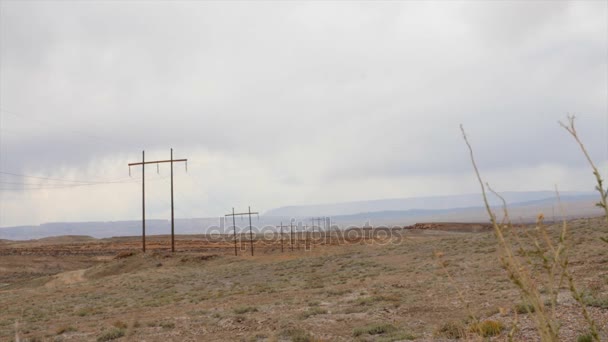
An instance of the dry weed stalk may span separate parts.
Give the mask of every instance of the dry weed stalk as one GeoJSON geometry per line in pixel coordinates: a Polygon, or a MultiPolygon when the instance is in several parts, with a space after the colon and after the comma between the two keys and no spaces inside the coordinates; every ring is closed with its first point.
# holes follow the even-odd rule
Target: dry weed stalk
{"type": "MultiPolygon", "coordinates": [[[[574,278],[568,268],[567,247],[567,234],[568,228],[566,219],[563,220],[562,227],[557,244],[553,242],[544,223],[544,216],[539,214],[536,225],[536,237],[524,230],[528,239],[534,246],[536,253],[542,261],[542,266],[547,274],[546,286],[550,297],[551,311],[547,310],[541,298],[536,281],[532,276],[532,271],[514,255],[514,245],[505,236],[505,230],[510,232],[510,237],[517,241],[520,250],[527,256],[526,262],[532,266],[532,258],[526,255],[523,242],[514,230],[509,215],[505,199],[483,182],[474,158],[473,150],[461,125],[462,134],[469,151],[472,164],[478,181],[481,187],[484,203],[494,229],[502,254],[501,261],[511,280],[519,289],[523,299],[532,306],[534,310],[527,309],[528,313],[533,315],[538,331],[542,341],[559,341],[559,325],[556,319],[557,298],[559,289],[565,280],[573,297],[581,306],[583,315],[590,329],[590,335],[595,341],[599,341],[599,335],[595,323],[589,314],[581,294],[575,286],[574,278]],[[489,204],[485,187],[502,201],[504,214],[503,222],[499,223],[489,204]]],[[[574,127],[574,117],[569,115],[570,126],[559,123],[573,135],[592,167],[598,183],[596,188],[600,193],[601,199],[597,206],[604,207],[608,221],[607,195],[602,186],[602,180],[597,169],[591,160],[574,127]]],[[[556,193],[562,213],[563,209],[559,193],[556,188],[556,193]]]]}
{"type": "MultiPolygon", "coordinates": [[[[538,332],[542,341],[559,341],[558,332],[559,327],[557,323],[551,315],[547,313],[535,280],[532,278],[530,270],[514,255],[514,247],[505,237],[504,230],[497,220],[496,216],[492,210],[487,197],[486,187],[480,175],[474,156],[472,147],[468,140],[462,124],[460,127],[466,144],[469,150],[472,165],[481,188],[484,204],[491,221],[502,255],[500,260],[512,283],[516,285],[519,289],[522,297],[525,301],[534,307],[533,318],[535,321],[538,332]]],[[[505,208],[506,216],[506,228],[512,231],[512,225],[505,208]]]]}
{"type": "Polygon", "coordinates": [[[599,171],[590,157],[584,145],[581,141],[578,135],[574,124],[575,116],[573,115],[567,115],[568,123],[567,125],[560,121],[558,122],[564,129],[570,133],[575,140],[579,146],[584,155],[592,169],[597,182],[596,189],[600,194],[600,201],[596,205],[604,209],[606,222],[608,223],[608,195],[607,191],[603,186],[603,181],[599,172],[599,171]]]}
{"type": "MultiPolygon", "coordinates": [[[[559,120],[559,123],[576,141],[592,169],[597,182],[595,189],[599,192],[600,196],[600,201],[595,205],[604,209],[606,223],[608,223],[608,190],[603,187],[603,180],[597,168],[590,157],[584,145],[578,136],[574,123],[575,117],[574,115],[567,115],[568,123],[569,124],[565,124],[559,120]]],[[[608,237],[600,237],[604,242],[608,243],[608,237]]]]}

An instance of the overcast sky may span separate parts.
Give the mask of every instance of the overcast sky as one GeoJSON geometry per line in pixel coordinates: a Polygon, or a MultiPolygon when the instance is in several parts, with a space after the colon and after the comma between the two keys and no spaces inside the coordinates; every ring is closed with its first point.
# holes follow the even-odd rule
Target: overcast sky
{"type": "MultiPolygon", "coordinates": [[[[563,190],[593,190],[593,177],[571,138],[556,123],[575,112],[579,131],[593,158],[601,165],[605,178],[608,164],[608,1],[336,2],[90,1],[2,1],[0,8],[0,172],[0,227],[48,222],[139,219],[141,211],[141,168],[133,168],[130,179],[127,163],[141,161],[141,151],[146,149],[146,159],[168,159],[171,146],[177,158],[189,158],[187,174],[182,164],[175,164],[176,217],[222,216],[233,208],[264,211],[278,206],[376,199],[479,192],[458,125],[463,123],[474,146],[483,176],[499,191],[551,190],[556,183],[563,190]],[[121,182],[117,183],[64,187],[75,182],[121,182]],[[42,180],[31,176],[73,181],[42,180]]],[[[169,166],[146,167],[148,217],[169,218],[169,166]]]]}

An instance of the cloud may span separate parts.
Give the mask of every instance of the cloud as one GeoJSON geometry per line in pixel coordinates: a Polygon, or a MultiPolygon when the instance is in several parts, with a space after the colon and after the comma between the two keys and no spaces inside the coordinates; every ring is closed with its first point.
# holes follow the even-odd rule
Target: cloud
{"type": "MultiPolygon", "coordinates": [[[[475,182],[465,182],[471,170],[458,126],[464,123],[484,171],[499,175],[518,175],[517,189],[538,189],[536,171],[551,175],[576,174],[585,163],[573,142],[555,123],[570,112],[579,114],[579,131],[596,160],[606,160],[608,68],[606,4],[601,2],[430,2],[347,3],[343,2],[255,2],[96,2],[80,3],[50,2],[1,2],[0,7],[0,158],[1,170],[41,176],[114,179],[126,177],[126,163],[139,160],[143,148],[151,158],[167,158],[169,147],[192,162],[189,174],[180,176],[180,214],[186,216],[219,215],[234,205],[260,206],[260,211],[281,205],[477,191],[475,182]]],[[[104,188],[48,190],[48,197],[29,192],[1,192],[1,225],[72,219],[135,218],[138,214],[137,195],[123,193],[122,184],[104,188]],[[79,201],[73,211],[57,208],[64,201],[79,201]]],[[[583,185],[577,180],[555,176],[567,188],[583,185]]],[[[150,212],[151,216],[167,214],[161,205],[150,212]]],[[[3,175],[0,181],[16,181],[3,175]]]]}

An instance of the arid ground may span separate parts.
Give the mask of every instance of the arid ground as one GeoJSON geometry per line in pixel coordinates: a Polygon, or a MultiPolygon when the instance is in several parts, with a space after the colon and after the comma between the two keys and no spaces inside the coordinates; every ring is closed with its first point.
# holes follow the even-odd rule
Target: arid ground
{"type": "MultiPolygon", "coordinates": [[[[405,340],[438,341],[455,339],[478,340],[484,339],[470,327],[470,315],[500,323],[501,330],[487,339],[504,340],[512,330],[516,341],[538,341],[533,324],[517,289],[510,281],[499,260],[500,254],[493,231],[476,228],[472,232],[408,229],[338,242],[336,237],[309,242],[312,250],[305,250],[306,241],[301,239],[293,252],[286,234],[283,254],[279,240],[259,242],[252,258],[246,240],[235,257],[232,241],[218,242],[202,236],[178,236],[176,242],[177,253],[169,253],[169,237],[149,237],[147,254],[140,252],[140,237],[103,239],[99,240],[85,237],[64,237],[22,242],[0,240],[0,341],[47,341],[396,341],[405,340]]],[[[599,239],[608,235],[608,227],[602,218],[569,221],[568,251],[570,268],[578,288],[584,295],[587,310],[600,328],[602,340],[608,340],[608,244],[599,239]]],[[[562,341],[575,341],[588,330],[580,308],[564,282],[561,286],[557,309],[562,341]]],[[[525,232],[536,233],[533,226],[516,228],[524,241],[517,255],[531,261],[530,267],[542,280],[542,264],[533,257],[534,250],[525,240],[525,232]]],[[[549,227],[555,240],[562,226],[557,224],[549,227]]],[[[544,285],[539,281],[540,293],[546,293],[544,285]]]]}

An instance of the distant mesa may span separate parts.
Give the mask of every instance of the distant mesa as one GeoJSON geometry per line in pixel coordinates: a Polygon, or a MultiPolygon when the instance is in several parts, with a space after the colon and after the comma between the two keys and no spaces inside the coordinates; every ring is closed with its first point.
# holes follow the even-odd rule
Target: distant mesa
{"type": "Polygon", "coordinates": [[[427,230],[451,231],[454,232],[476,232],[489,231],[493,228],[491,224],[475,223],[448,222],[429,222],[427,223],[418,223],[409,226],[405,226],[404,229],[409,229],[416,230],[414,229],[427,230]]]}

